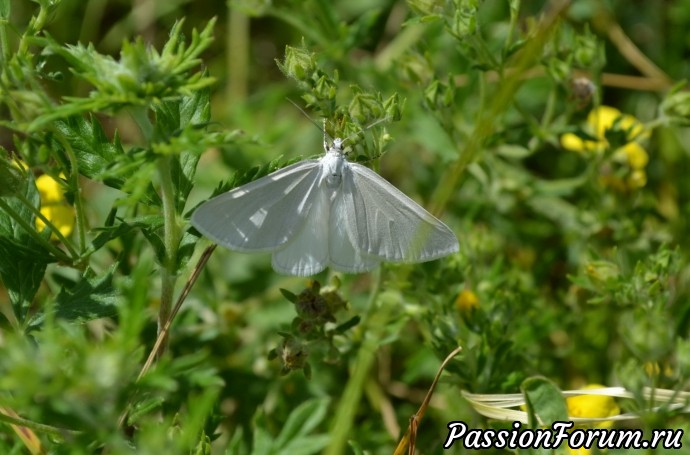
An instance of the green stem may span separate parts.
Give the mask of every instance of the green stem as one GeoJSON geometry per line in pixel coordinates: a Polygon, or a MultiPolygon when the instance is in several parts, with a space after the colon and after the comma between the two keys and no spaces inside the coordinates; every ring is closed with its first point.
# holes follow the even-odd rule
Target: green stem
{"type": "Polygon", "coordinates": [[[79,184],[79,172],[78,161],[71,145],[57,129],[52,129],[55,136],[61,144],[70,161],[70,175],[68,180],[70,189],[74,195],[74,204],[76,213],[75,222],[75,226],[77,234],[79,251],[85,252],[86,247],[86,235],[85,230],[86,224],[86,220],[82,195],[81,188],[79,184]]]}
{"type": "Polygon", "coordinates": [[[407,26],[401,30],[385,48],[376,55],[374,63],[379,71],[387,71],[398,61],[400,57],[417,43],[423,36],[428,28],[423,24],[413,24],[407,26]]]}
{"type": "MultiPolygon", "coordinates": [[[[162,332],[171,315],[174,292],[177,275],[177,256],[181,235],[180,225],[178,222],[175,201],[175,195],[171,177],[171,156],[165,156],[159,159],[158,170],[160,180],[164,225],[164,238],[165,256],[163,264],[160,305],[158,319],[158,334],[162,332]]],[[[165,349],[167,343],[167,336],[162,343],[161,354],[165,349]]]]}
{"type": "MultiPolygon", "coordinates": [[[[73,259],[40,235],[33,226],[28,223],[9,205],[0,197],[0,208],[11,216],[15,222],[21,226],[31,237],[47,249],[59,260],[69,264],[73,263],[73,259]]],[[[33,211],[35,215],[41,219],[58,237],[68,247],[68,243],[64,237],[54,225],[44,216],[22,195],[14,195],[23,203],[33,211]]],[[[77,253],[69,249],[76,257],[77,253]]]]}
{"type": "Polygon", "coordinates": [[[1,58],[0,63],[2,67],[6,67],[11,55],[10,54],[9,39],[8,41],[7,28],[8,22],[7,18],[0,18],[0,56],[1,58]]]}
{"type": "Polygon", "coordinates": [[[232,110],[232,106],[237,103],[244,103],[247,97],[249,73],[249,49],[250,45],[249,28],[249,19],[246,14],[235,8],[230,8],[228,19],[227,47],[228,51],[227,58],[227,67],[228,81],[226,86],[227,94],[226,99],[230,101],[227,108],[232,110]]]}
{"type": "MultiPolygon", "coordinates": [[[[158,318],[158,334],[162,333],[171,315],[175,286],[177,278],[177,257],[180,240],[182,235],[181,226],[178,220],[175,199],[175,191],[172,181],[172,156],[167,155],[158,158],[157,165],[160,187],[164,225],[164,256],[162,262],[161,291],[160,304],[158,318]]],[[[130,112],[141,131],[143,136],[148,143],[152,141],[154,130],[153,126],[147,114],[147,110],[143,108],[132,108],[130,112]]],[[[159,351],[159,356],[163,354],[167,345],[167,333],[161,341],[161,347],[159,351]]]]}
{"type": "Polygon", "coordinates": [[[564,2],[554,7],[543,20],[533,38],[527,42],[515,59],[512,67],[513,71],[503,74],[489,106],[477,120],[474,130],[459,157],[444,175],[432,199],[434,203],[432,213],[441,213],[464,174],[466,169],[480,154],[483,150],[484,141],[494,132],[502,115],[512,103],[517,91],[524,81],[523,74],[537,62],[549,40],[550,35],[556,27],[559,18],[567,8],[569,2],[564,2]]]}
{"type": "Polygon", "coordinates": [[[27,31],[23,34],[18,47],[18,55],[25,55],[28,51],[30,39],[37,35],[38,32],[44,28],[49,16],[48,8],[44,7],[40,7],[37,16],[32,17],[27,31]]]}
{"type": "Polygon", "coordinates": [[[331,436],[330,443],[324,453],[328,455],[339,455],[345,452],[347,441],[351,436],[355,416],[370,372],[376,357],[377,349],[386,333],[392,309],[391,305],[376,306],[378,298],[382,271],[379,269],[375,286],[372,290],[367,313],[360,330],[364,338],[362,344],[359,348],[351,376],[340,399],[331,428],[331,436]]]}
{"type": "Polygon", "coordinates": [[[1,411],[0,412],[0,421],[3,422],[14,425],[18,425],[24,427],[43,433],[55,435],[61,438],[70,435],[76,435],[81,434],[81,432],[62,428],[55,427],[35,422],[22,418],[8,415],[1,411]]]}

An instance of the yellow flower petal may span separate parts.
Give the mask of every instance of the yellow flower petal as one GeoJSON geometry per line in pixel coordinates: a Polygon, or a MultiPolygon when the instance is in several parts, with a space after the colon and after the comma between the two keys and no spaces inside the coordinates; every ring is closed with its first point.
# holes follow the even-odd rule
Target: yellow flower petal
{"type": "Polygon", "coordinates": [[[612,127],[617,119],[621,116],[621,112],[617,109],[609,106],[600,106],[591,110],[587,118],[587,122],[592,128],[596,137],[603,139],[605,138],[605,132],[612,127]]]}
{"type": "Polygon", "coordinates": [[[641,170],[645,168],[649,161],[649,157],[645,149],[636,142],[630,142],[621,148],[631,168],[637,170],[641,170]]]}
{"type": "Polygon", "coordinates": [[[618,123],[621,129],[627,131],[627,135],[628,139],[632,141],[641,139],[649,137],[649,131],[645,129],[643,124],[637,119],[633,116],[625,114],[620,116],[619,123],[618,123]]]}
{"type": "MultiPolygon", "coordinates": [[[[67,204],[61,184],[49,175],[43,174],[36,179],[36,185],[40,195],[41,201],[41,206],[40,211],[58,230],[64,236],[68,236],[73,230],[75,219],[73,208],[67,204]]],[[[40,218],[36,218],[35,225],[38,231],[45,229],[46,225],[40,218]]],[[[53,232],[51,239],[58,239],[53,232]]]]}
{"type": "MultiPolygon", "coordinates": [[[[41,207],[40,211],[59,231],[64,236],[68,236],[73,230],[75,220],[75,216],[72,207],[68,205],[49,205],[47,206],[41,207]]],[[[46,226],[40,218],[36,218],[36,228],[40,233],[46,226]]],[[[53,236],[53,240],[57,237],[53,236]]]]}
{"type": "Polygon", "coordinates": [[[590,111],[586,122],[592,127],[597,138],[605,139],[606,131],[616,125],[619,129],[627,132],[627,139],[631,141],[645,138],[649,136],[649,131],[645,130],[644,125],[636,118],[630,115],[621,113],[618,109],[608,106],[600,106],[590,111]]]}
{"type": "MultiPolygon", "coordinates": [[[[581,395],[579,396],[569,397],[566,401],[569,415],[573,417],[595,418],[608,417],[614,416],[620,414],[620,409],[614,399],[610,396],[598,395],[581,395]]],[[[606,428],[613,426],[613,422],[603,422],[596,426],[606,428]]],[[[584,389],[595,389],[605,387],[601,385],[594,384],[588,386],[584,389]]]]}
{"type": "Polygon", "coordinates": [[[479,307],[479,300],[475,293],[466,289],[461,291],[456,299],[455,303],[456,307],[459,311],[464,313],[468,313],[475,309],[479,307]]]}
{"type": "Polygon", "coordinates": [[[36,179],[36,185],[39,192],[43,204],[58,203],[64,201],[64,193],[60,184],[60,183],[47,174],[43,174],[36,179]]]}
{"type": "Polygon", "coordinates": [[[646,173],[642,170],[634,170],[628,178],[627,182],[629,187],[633,189],[640,188],[644,187],[647,182],[647,178],[646,173]]]}
{"type": "Polygon", "coordinates": [[[565,133],[560,137],[561,146],[566,149],[571,151],[580,152],[588,152],[598,150],[602,147],[602,143],[594,141],[590,141],[584,140],[578,136],[572,133],[565,133]]]}

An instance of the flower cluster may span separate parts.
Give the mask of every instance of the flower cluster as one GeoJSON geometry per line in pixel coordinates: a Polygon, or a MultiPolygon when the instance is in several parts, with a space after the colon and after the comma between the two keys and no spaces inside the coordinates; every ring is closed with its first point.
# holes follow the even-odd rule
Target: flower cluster
{"type": "Polygon", "coordinates": [[[603,185],[621,191],[637,189],[645,186],[647,179],[645,169],[649,161],[649,155],[639,142],[649,138],[649,133],[644,127],[641,122],[631,115],[623,114],[615,108],[607,106],[599,106],[591,111],[587,118],[583,136],[572,133],[563,134],[560,139],[562,147],[569,150],[585,154],[595,154],[604,156],[601,168],[601,181],[603,185]]]}

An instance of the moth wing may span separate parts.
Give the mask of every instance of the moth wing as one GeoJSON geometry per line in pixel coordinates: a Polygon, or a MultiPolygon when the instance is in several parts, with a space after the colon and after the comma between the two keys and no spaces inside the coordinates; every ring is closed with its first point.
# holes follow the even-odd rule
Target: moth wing
{"type": "Polygon", "coordinates": [[[320,164],[318,160],[306,160],[286,167],[261,178],[220,195],[206,202],[197,208],[191,218],[192,225],[204,235],[219,245],[242,252],[270,251],[285,245],[305,224],[314,200],[320,178],[320,164]]]}
{"type": "Polygon", "coordinates": [[[342,196],[346,214],[347,230],[354,245],[363,253],[391,262],[424,262],[440,258],[458,251],[459,245],[456,237],[450,228],[372,170],[356,163],[349,163],[343,174],[342,196]]]}
{"type": "Polygon", "coordinates": [[[286,275],[309,276],[321,272],[328,264],[329,254],[328,241],[329,235],[328,226],[330,207],[329,192],[323,184],[314,191],[312,204],[304,224],[300,229],[284,246],[273,253],[272,258],[272,265],[275,271],[286,275]]]}
{"type": "Polygon", "coordinates": [[[363,252],[353,241],[352,235],[350,235],[351,212],[348,208],[347,201],[342,192],[336,193],[333,203],[330,220],[329,235],[329,245],[330,267],[337,271],[348,273],[360,273],[372,270],[379,266],[381,259],[363,252]]]}

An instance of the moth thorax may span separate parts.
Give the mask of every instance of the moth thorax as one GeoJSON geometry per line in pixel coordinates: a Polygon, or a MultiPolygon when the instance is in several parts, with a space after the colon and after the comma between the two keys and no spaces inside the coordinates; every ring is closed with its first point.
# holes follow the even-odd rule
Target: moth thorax
{"type": "Polygon", "coordinates": [[[342,179],[343,169],[346,162],[343,156],[335,148],[336,144],[334,142],[334,147],[326,155],[323,159],[323,168],[326,185],[330,188],[336,188],[340,186],[342,179]]]}

